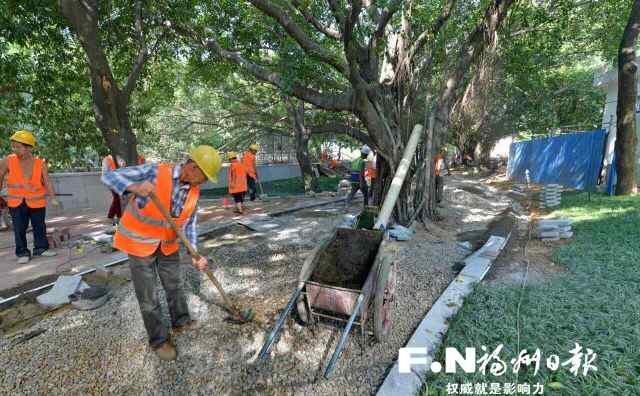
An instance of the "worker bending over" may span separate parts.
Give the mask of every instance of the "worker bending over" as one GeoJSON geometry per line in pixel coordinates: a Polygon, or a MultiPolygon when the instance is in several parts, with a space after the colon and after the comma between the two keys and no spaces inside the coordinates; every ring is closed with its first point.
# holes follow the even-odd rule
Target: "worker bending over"
{"type": "Polygon", "coordinates": [[[256,199],[257,190],[256,186],[258,180],[256,164],[256,154],[260,147],[256,144],[251,144],[248,151],[244,153],[242,159],[242,163],[245,167],[248,190],[250,196],[250,200],[253,201],[256,199]]]}
{"type": "Polygon", "coordinates": [[[228,171],[228,192],[233,196],[235,204],[234,213],[243,213],[244,194],[247,192],[247,174],[244,165],[237,160],[237,153],[232,151],[227,153],[227,159],[231,162],[228,171]]]}
{"type": "MultiPolygon", "coordinates": [[[[102,180],[105,185],[120,196],[126,191],[133,193],[121,219],[113,240],[114,247],[128,254],[132,280],[151,348],[163,360],[174,360],[177,354],[170,337],[169,327],[164,324],[158,294],[157,273],[165,292],[169,309],[171,326],[175,333],[194,328],[195,324],[190,317],[184,292],[181,288],[179,247],[176,233],[166,221],[162,213],[148,197],[153,191],[169,211],[177,225],[183,228],[187,239],[195,248],[197,244],[197,206],[200,193],[200,185],[208,179],[216,183],[221,164],[218,152],[210,146],[199,146],[192,149],[188,158],[177,164],[166,163],[150,164],[121,168],[104,174],[102,180]]],[[[206,257],[192,258],[192,265],[199,271],[207,271],[208,265],[206,257]]]]}
{"type": "Polygon", "coordinates": [[[351,168],[350,179],[352,187],[351,191],[346,200],[346,206],[348,207],[358,190],[361,190],[364,198],[364,207],[368,206],[368,202],[369,198],[367,181],[366,180],[367,158],[371,151],[367,145],[364,145],[360,151],[361,156],[352,161],[351,168]]]}
{"type": "Polygon", "coordinates": [[[11,215],[15,241],[15,253],[18,258],[18,264],[25,264],[30,261],[32,253],[28,248],[26,236],[26,232],[30,222],[33,230],[34,240],[33,256],[51,257],[56,255],[56,252],[49,250],[49,244],[46,235],[46,195],[48,194],[53,206],[59,207],[52,184],[49,178],[46,162],[31,153],[37,141],[31,132],[24,130],[19,130],[12,135],[10,139],[13,153],[0,161],[0,187],[7,176],[7,195],[6,199],[11,215]]]}

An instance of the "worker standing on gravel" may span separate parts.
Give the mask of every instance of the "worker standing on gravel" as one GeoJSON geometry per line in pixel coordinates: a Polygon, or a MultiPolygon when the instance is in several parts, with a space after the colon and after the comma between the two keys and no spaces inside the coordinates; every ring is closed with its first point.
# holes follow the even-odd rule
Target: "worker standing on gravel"
{"type": "Polygon", "coordinates": [[[242,163],[245,167],[247,184],[251,202],[252,201],[255,201],[257,192],[257,187],[256,189],[258,178],[256,164],[256,155],[260,147],[256,144],[251,144],[248,151],[244,153],[242,159],[242,163]]]}
{"type": "Polygon", "coordinates": [[[227,153],[227,159],[231,162],[228,171],[228,192],[233,196],[235,204],[234,212],[239,214],[243,213],[244,194],[247,192],[247,174],[244,165],[237,160],[237,153],[232,151],[227,153]]]}
{"type": "Polygon", "coordinates": [[[367,145],[364,145],[360,151],[360,157],[356,158],[351,164],[351,169],[350,178],[352,189],[346,200],[346,207],[348,207],[358,190],[361,190],[364,198],[364,207],[368,206],[369,195],[368,192],[368,186],[365,177],[367,166],[367,159],[371,151],[367,145]]]}
{"type": "Polygon", "coordinates": [[[25,264],[30,261],[32,253],[28,248],[26,236],[27,229],[30,222],[33,230],[34,240],[33,256],[51,257],[56,256],[56,252],[49,250],[49,245],[46,235],[46,195],[49,195],[51,204],[57,208],[61,205],[55,197],[53,186],[49,178],[47,165],[45,161],[33,155],[32,151],[37,141],[31,132],[24,130],[19,130],[12,135],[10,139],[13,153],[0,161],[0,187],[7,176],[7,195],[6,200],[10,211],[15,240],[15,252],[19,264],[25,264]]]}
{"type": "MultiPolygon", "coordinates": [[[[199,146],[192,149],[188,158],[177,164],[164,163],[156,164],[146,164],[118,169],[103,175],[102,182],[120,196],[126,191],[135,194],[136,198],[132,197],[124,212],[113,240],[114,247],[128,254],[132,280],[150,345],[161,360],[174,360],[177,355],[175,348],[171,341],[168,327],[163,320],[158,293],[157,274],[164,289],[169,309],[171,326],[175,333],[194,328],[196,324],[190,317],[184,292],[181,287],[179,247],[176,234],[164,218],[162,213],[148,197],[153,191],[170,212],[178,226],[182,227],[188,240],[193,246],[197,247],[197,205],[200,193],[200,185],[208,179],[216,183],[221,161],[217,151],[209,146],[199,146]]],[[[198,259],[192,258],[192,265],[199,271],[207,271],[208,263],[204,256],[198,259]]]]}
{"type": "Polygon", "coordinates": [[[367,161],[367,163],[366,176],[369,181],[368,185],[369,189],[369,197],[372,201],[373,200],[374,188],[374,184],[377,177],[376,162],[376,156],[375,152],[373,158],[369,161],[367,161]]]}
{"type": "Polygon", "coordinates": [[[443,178],[441,174],[442,169],[445,167],[444,156],[444,151],[440,150],[434,158],[435,188],[436,186],[436,202],[439,203],[442,201],[443,185],[443,178]]]}
{"type": "MultiPolygon", "coordinates": [[[[122,215],[122,206],[120,197],[118,194],[111,190],[112,196],[112,202],[110,207],[108,211],[107,217],[111,220],[114,227],[118,222],[122,215]]],[[[104,157],[102,164],[102,175],[108,172],[114,171],[115,169],[125,167],[126,165],[124,159],[120,157],[117,157],[117,167],[112,155],[108,155],[104,157]]],[[[137,165],[145,164],[145,159],[143,155],[138,155],[137,165]]]]}

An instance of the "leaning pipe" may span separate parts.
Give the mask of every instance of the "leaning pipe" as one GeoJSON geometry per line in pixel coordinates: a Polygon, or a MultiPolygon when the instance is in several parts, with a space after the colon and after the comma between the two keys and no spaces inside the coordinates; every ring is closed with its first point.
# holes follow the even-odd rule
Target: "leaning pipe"
{"type": "Polygon", "coordinates": [[[374,225],[374,229],[385,229],[395,206],[395,204],[399,195],[417,147],[423,132],[423,126],[419,124],[416,124],[412,132],[403,154],[402,159],[397,169],[380,211],[376,222],[374,225]]]}

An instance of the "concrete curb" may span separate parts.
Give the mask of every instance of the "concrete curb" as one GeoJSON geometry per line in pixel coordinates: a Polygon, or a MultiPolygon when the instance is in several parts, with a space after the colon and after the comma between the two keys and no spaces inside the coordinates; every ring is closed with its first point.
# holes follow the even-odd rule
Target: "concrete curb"
{"type": "MultiPolygon", "coordinates": [[[[117,252],[108,257],[103,261],[96,263],[95,267],[80,272],[74,275],[82,276],[96,271],[96,268],[105,268],[123,263],[129,259],[127,255],[121,252],[117,252]]],[[[275,217],[301,210],[342,202],[347,199],[345,197],[336,199],[308,204],[298,205],[284,210],[268,213],[265,215],[275,217]]],[[[199,226],[198,237],[229,228],[239,223],[234,220],[222,223],[210,224],[205,223],[199,226]]],[[[52,282],[47,284],[28,290],[16,295],[4,299],[0,297],[0,309],[5,304],[9,303],[16,300],[20,297],[29,294],[35,293],[44,290],[53,286],[56,282],[52,282]]]]}
{"type": "Polygon", "coordinates": [[[489,270],[492,264],[505,246],[511,234],[511,232],[506,238],[492,235],[483,247],[465,259],[465,267],[448,286],[431,308],[412,335],[405,347],[412,348],[426,348],[427,352],[425,365],[412,364],[412,373],[400,374],[397,360],[387,375],[383,383],[375,395],[380,396],[415,395],[423,385],[422,375],[431,365],[449,325],[449,320],[455,316],[464,303],[464,298],[472,292],[475,285],[481,281],[489,270]]]}

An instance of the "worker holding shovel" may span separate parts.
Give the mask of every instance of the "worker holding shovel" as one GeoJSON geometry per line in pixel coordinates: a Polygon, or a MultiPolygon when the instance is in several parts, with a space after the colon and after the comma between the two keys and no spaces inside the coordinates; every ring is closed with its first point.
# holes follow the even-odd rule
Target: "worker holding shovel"
{"type": "MultiPolygon", "coordinates": [[[[175,224],[183,230],[190,245],[195,247],[197,242],[197,205],[200,193],[200,186],[207,178],[216,183],[221,164],[218,152],[210,146],[198,146],[192,150],[188,158],[179,164],[166,163],[141,165],[117,169],[102,176],[103,183],[120,196],[126,191],[135,193],[124,212],[114,237],[113,246],[128,254],[132,280],[151,347],[161,360],[175,360],[177,353],[170,339],[169,329],[162,320],[156,277],[157,273],[165,291],[174,333],[195,328],[195,323],[190,317],[184,292],[180,286],[178,234],[165,217],[163,210],[168,209],[175,224]],[[158,207],[156,200],[162,207],[158,207]]],[[[199,271],[205,271],[209,268],[207,258],[192,254],[192,265],[199,271]]]]}
{"type": "Polygon", "coordinates": [[[258,180],[256,164],[256,155],[260,147],[256,144],[251,144],[248,151],[244,153],[242,159],[242,163],[245,167],[247,184],[249,195],[251,201],[255,201],[257,193],[257,180],[258,180]]]}

